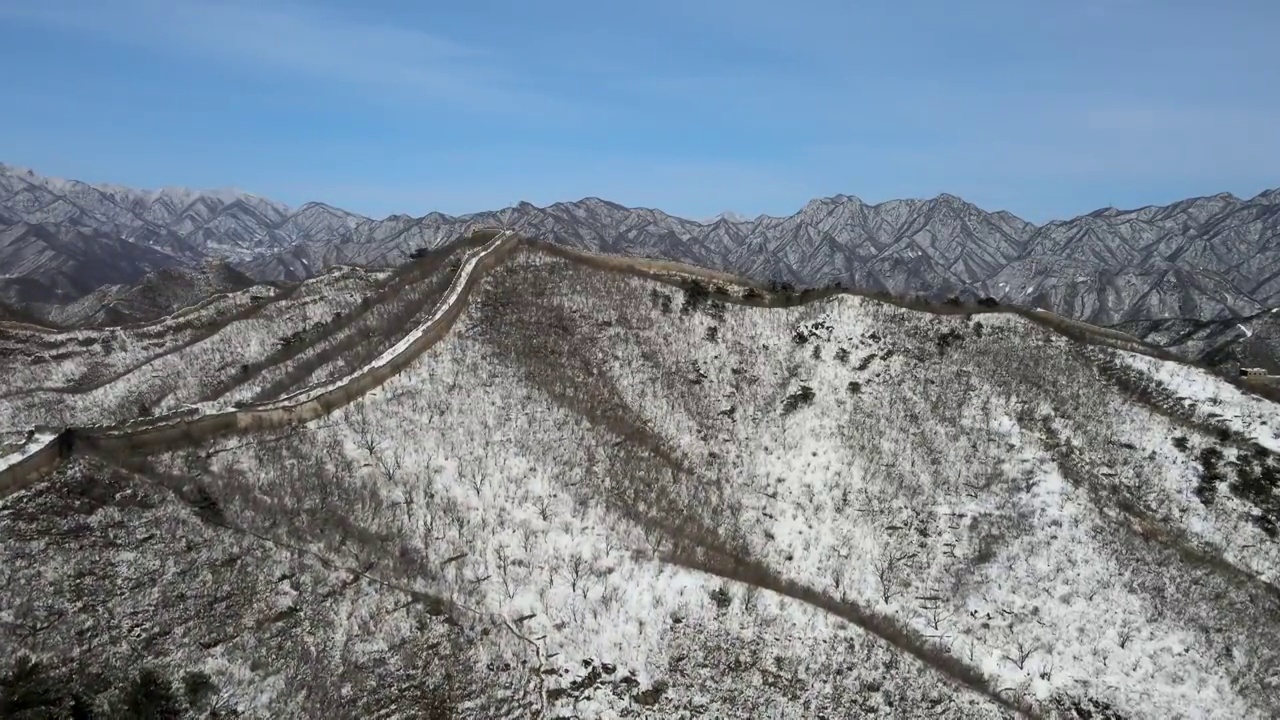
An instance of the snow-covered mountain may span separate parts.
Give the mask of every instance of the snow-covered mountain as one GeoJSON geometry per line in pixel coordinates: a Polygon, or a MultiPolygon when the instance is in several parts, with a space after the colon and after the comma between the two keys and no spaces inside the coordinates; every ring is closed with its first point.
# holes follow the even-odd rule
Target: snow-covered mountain
{"type": "Polygon", "coordinates": [[[243,259],[289,244],[294,238],[273,231],[292,213],[287,206],[234,190],[195,191],[179,187],[148,191],[43,176],[31,170],[0,164],[0,214],[25,223],[68,226],[109,234],[126,241],[165,252],[181,259],[198,259],[208,256],[243,259]]]}
{"type": "MultiPolygon", "coordinates": [[[[629,208],[594,197],[540,208],[526,202],[501,210],[457,217],[434,213],[419,217],[395,215],[379,221],[316,202],[293,208],[238,192],[140,191],[45,178],[29,171],[0,165],[0,222],[49,225],[127,243],[111,250],[123,269],[141,275],[140,258],[159,251],[183,265],[211,256],[229,259],[259,279],[294,280],[312,277],[335,264],[390,266],[404,261],[414,249],[440,247],[479,225],[499,224],[573,248],[674,260],[798,286],[841,285],[911,294],[965,292],[1029,306],[1040,306],[1099,324],[1166,318],[1207,319],[1250,315],[1280,303],[1280,190],[1270,190],[1246,201],[1226,194],[1125,211],[1109,207],[1078,218],[1036,226],[1006,212],[988,212],[952,195],[869,204],[847,194],[814,200],[790,217],[761,216],[751,221],[726,213],[711,221],[684,220],[653,209],[629,208]]],[[[0,273],[41,279],[66,262],[62,249],[46,245],[27,251],[20,266],[9,261],[0,246],[0,273]]],[[[63,284],[85,287],[94,280],[63,284]]]]}
{"type": "Polygon", "coordinates": [[[1208,366],[1221,368],[1260,367],[1272,374],[1280,375],[1280,310],[1272,309],[1249,317],[1212,320],[1181,319],[1138,321],[1121,324],[1118,328],[1154,344],[1168,349],[1183,357],[1192,358],[1208,366]]]}
{"type": "Polygon", "coordinates": [[[150,273],[136,283],[125,285],[105,285],[72,303],[26,306],[52,325],[64,327],[93,325],[98,326],[132,324],[154,320],[200,303],[215,295],[243,290],[256,285],[252,279],[232,267],[224,261],[212,260],[194,268],[168,268],[150,273]]]}
{"type": "Polygon", "coordinates": [[[182,259],[166,251],[124,239],[117,235],[92,228],[52,222],[36,223],[17,222],[0,228],[0,299],[18,304],[65,303],[79,299],[106,285],[129,284],[156,270],[181,267],[195,261],[182,259]]]}
{"type": "Polygon", "coordinates": [[[742,223],[749,222],[750,218],[740,213],[732,211],[724,211],[709,219],[702,222],[705,224],[713,224],[721,220],[734,223],[742,223]]]}
{"type": "Polygon", "coordinates": [[[388,273],[343,268],[275,293],[246,289],[145,327],[0,332],[0,469],[51,434],[26,435],[30,424],[78,425],[59,460],[0,492],[0,648],[0,714],[6,717],[911,718],[1276,718],[1280,713],[1280,410],[1242,387],[1108,333],[1081,334],[1019,314],[932,306],[936,314],[843,294],[782,308],[767,290],[652,271],[652,264],[570,261],[524,244],[486,273],[458,255],[431,254],[388,273]],[[424,338],[434,337],[381,384],[305,422],[313,394],[424,338]],[[283,424],[187,422],[258,402],[280,408],[283,424]],[[93,443],[95,436],[175,429],[146,448],[93,443]],[[462,315],[436,337],[423,330],[457,302],[462,315]]]}

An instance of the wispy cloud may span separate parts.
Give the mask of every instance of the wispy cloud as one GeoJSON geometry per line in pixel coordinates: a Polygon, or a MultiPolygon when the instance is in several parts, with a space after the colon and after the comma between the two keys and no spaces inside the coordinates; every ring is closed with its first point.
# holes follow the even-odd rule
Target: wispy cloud
{"type": "Polygon", "coordinates": [[[526,81],[513,71],[514,63],[498,51],[416,28],[377,23],[348,13],[282,0],[97,0],[4,0],[0,2],[0,17],[54,26],[152,50],[229,64],[252,72],[348,86],[386,98],[427,103],[444,103],[478,110],[519,109],[523,111],[567,111],[564,102],[530,90],[526,81]]]}

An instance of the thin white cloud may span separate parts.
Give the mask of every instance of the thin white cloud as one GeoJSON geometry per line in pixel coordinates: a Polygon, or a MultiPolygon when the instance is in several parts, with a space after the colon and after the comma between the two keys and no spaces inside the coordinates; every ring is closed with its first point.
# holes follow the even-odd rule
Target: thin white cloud
{"type": "Polygon", "coordinates": [[[561,102],[532,92],[511,70],[514,65],[493,50],[440,36],[424,29],[394,26],[283,0],[114,0],[108,3],[101,0],[0,0],[0,16],[73,30],[113,41],[167,53],[226,63],[260,73],[352,86],[390,99],[461,105],[478,110],[517,109],[524,111],[565,111],[561,102]]]}

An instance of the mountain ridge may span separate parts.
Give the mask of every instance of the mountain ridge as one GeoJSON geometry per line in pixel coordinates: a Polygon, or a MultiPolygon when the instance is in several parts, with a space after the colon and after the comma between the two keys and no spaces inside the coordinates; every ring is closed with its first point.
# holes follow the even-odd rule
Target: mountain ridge
{"type": "MultiPolygon", "coordinates": [[[[417,249],[438,248],[482,225],[499,225],[577,249],[673,260],[799,287],[838,285],[907,294],[973,293],[1027,306],[1039,306],[1097,324],[1176,318],[1215,319],[1249,316],[1280,303],[1280,248],[1271,249],[1271,238],[1280,237],[1280,189],[1265,190],[1247,200],[1225,193],[1130,209],[1102,208],[1078,217],[1036,225],[1006,210],[988,211],[947,192],[933,198],[889,200],[872,204],[845,193],[813,199],[789,217],[761,215],[752,220],[689,220],[653,208],[630,208],[595,196],[538,207],[525,201],[507,208],[455,216],[434,212],[417,217],[397,214],[378,220],[317,201],[294,207],[237,191],[136,190],[40,176],[31,171],[0,164],[0,218],[88,232],[87,238],[116,238],[123,267],[136,246],[169,255],[176,265],[189,267],[210,257],[225,259],[258,280],[295,281],[311,277],[338,263],[386,267],[402,263],[417,249]]],[[[27,260],[18,274],[38,278],[61,262],[53,250],[27,260]]],[[[13,274],[13,251],[0,243],[0,274],[13,274]]]]}

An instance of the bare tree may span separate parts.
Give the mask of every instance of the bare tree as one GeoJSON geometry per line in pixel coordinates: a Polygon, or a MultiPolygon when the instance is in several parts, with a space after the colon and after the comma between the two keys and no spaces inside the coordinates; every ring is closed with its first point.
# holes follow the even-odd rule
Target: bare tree
{"type": "Polygon", "coordinates": [[[941,631],[940,625],[944,622],[952,617],[952,613],[947,609],[940,596],[932,596],[927,599],[928,604],[923,607],[924,615],[926,622],[931,630],[937,632],[941,631]]]}
{"type": "Polygon", "coordinates": [[[519,530],[522,545],[521,546],[526,556],[530,554],[532,549],[535,532],[529,524],[525,523],[520,526],[519,530]]]}
{"type": "Polygon", "coordinates": [[[458,536],[461,539],[465,538],[467,530],[470,524],[470,519],[460,504],[452,500],[446,504],[446,512],[449,522],[454,526],[458,536]]]}
{"type": "Polygon", "coordinates": [[[466,483],[475,493],[478,498],[482,498],[485,485],[487,479],[487,475],[472,465],[467,465],[461,472],[463,479],[466,483]]]}
{"type": "Polygon", "coordinates": [[[642,523],[641,526],[642,533],[651,552],[655,556],[661,553],[666,537],[664,531],[654,523],[642,523]]]}
{"type": "Polygon", "coordinates": [[[1117,643],[1121,649],[1125,648],[1132,639],[1134,635],[1134,627],[1127,623],[1118,628],[1117,634],[1117,643]]]}
{"type": "Polygon", "coordinates": [[[356,436],[358,446],[365,450],[371,458],[375,455],[380,444],[373,422],[369,416],[366,404],[358,401],[350,412],[350,425],[356,436]]]}
{"type": "Polygon", "coordinates": [[[35,594],[28,588],[26,595],[20,602],[13,603],[7,614],[12,619],[0,621],[0,631],[17,639],[25,647],[38,651],[43,651],[44,647],[43,633],[58,624],[66,615],[65,611],[53,607],[50,603],[33,599],[35,594]]]}
{"type": "Polygon", "coordinates": [[[534,505],[537,510],[540,517],[544,522],[549,522],[554,505],[555,497],[550,493],[544,493],[537,495],[534,499],[534,505]]]}
{"type": "Polygon", "coordinates": [[[570,557],[566,567],[565,573],[570,583],[572,592],[576,593],[584,575],[589,568],[590,564],[586,557],[578,553],[575,553],[570,557]]]}
{"type": "Polygon", "coordinates": [[[603,540],[604,544],[605,557],[608,557],[612,555],[614,551],[618,549],[618,539],[613,531],[609,531],[604,534],[603,540]]]}
{"type": "Polygon", "coordinates": [[[423,539],[422,544],[429,554],[433,545],[443,538],[439,533],[439,513],[431,509],[427,509],[423,514],[423,539]]]}
{"type": "Polygon", "coordinates": [[[904,547],[890,544],[884,547],[873,562],[873,570],[880,585],[882,599],[885,604],[889,604],[901,591],[901,587],[909,561],[917,554],[904,547]]]}
{"type": "Polygon", "coordinates": [[[403,455],[398,446],[392,446],[390,453],[378,452],[373,456],[383,477],[390,483],[395,483],[403,467],[403,455]]]}
{"type": "Polygon", "coordinates": [[[495,558],[504,589],[508,599],[514,599],[515,589],[511,581],[511,570],[512,560],[504,545],[499,544],[495,549],[495,558]]]}
{"type": "Polygon", "coordinates": [[[1020,670],[1025,669],[1026,662],[1037,650],[1036,644],[1023,638],[1015,638],[1014,655],[1006,655],[1005,657],[1016,665],[1020,670]]]}

